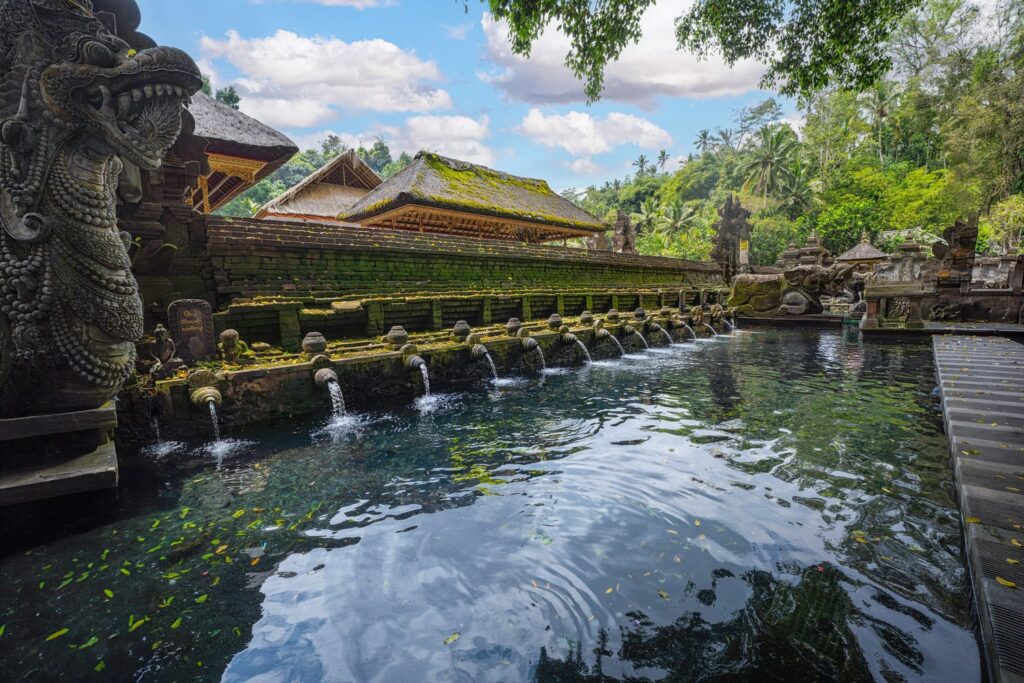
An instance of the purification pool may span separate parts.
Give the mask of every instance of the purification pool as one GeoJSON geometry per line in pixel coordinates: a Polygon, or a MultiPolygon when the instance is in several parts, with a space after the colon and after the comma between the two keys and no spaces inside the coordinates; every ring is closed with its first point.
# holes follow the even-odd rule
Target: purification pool
{"type": "Polygon", "coordinates": [[[0,569],[0,655],[7,680],[442,681],[805,681],[980,681],[982,672],[949,465],[928,345],[863,342],[833,331],[742,331],[727,337],[679,345],[545,377],[446,394],[393,412],[359,413],[332,424],[326,412],[319,420],[224,435],[234,443],[180,445],[124,457],[121,500],[113,511],[62,510],[57,519],[5,531],[0,569]]]}

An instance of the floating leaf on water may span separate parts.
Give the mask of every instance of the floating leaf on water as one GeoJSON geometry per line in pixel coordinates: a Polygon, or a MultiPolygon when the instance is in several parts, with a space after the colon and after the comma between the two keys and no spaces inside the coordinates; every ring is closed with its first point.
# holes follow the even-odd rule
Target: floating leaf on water
{"type": "Polygon", "coordinates": [[[41,581],[40,583],[39,581],[38,587],[40,590],[44,588],[46,583],[45,581],[41,581]]]}
{"type": "Polygon", "coordinates": [[[673,557],[673,561],[676,563],[682,563],[682,559],[677,555],[673,557]]]}
{"type": "Polygon", "coordinates": [[[102,672],[106,667],[104,660],[100,660],[93,669],[97,672],[102,672]]]}
{"type": "Polygon", "coordinates": [[[1011,539],[1011,544],[1017,547],[1024,547],[1021,543],[1021,542],[1016,539],[1011,539]]]}
{"type": "Polygon", "coordinates": [[[6,624],[2,624],[1,626],[0,624],[0,636],[2,636],[5,631],[6,627],[6,624]]]}
{"type": "Polygon", "coordinates": [[[164,598],[159,605],[159,608],[162,609],[170,606],[174,600],[174,596],[169,596],[164,598]]]}
{"type": "Polygon", "coordinates": [[[1000,576],[995,577],[996,582],[1003,586],[1010,588],[1016,588],[1016,583],[1000,576]]]}
{"type": "Polygon", "coordinates": [[[232,516],[233,518],[237,518],[245,514],[245,510],[244,508],[235,511],[232,516]]]}
{"type": "Polygon", "coordinates": [[[1012,564],[1010,565],[1015,565],[1020,563],[1020,560],[1015,559],[1011,558],[1006,558],[1007,563],[1012,564]]]}
{"type": "Polygon", "coordinates": [[[161,521],[160,519],[156,519],[151,526],[151,530],[156,528],[160,525],[161,521]]]}
{"type": "Polygon", "coordinates": [[[102,560],[106,560],[109,554],[110,550],[108,549],[103,549],[105,550],[101,553],[100,558],[102,560]]]}
{"type": "Polygon", "coordinates": [[[979,518],[972,516],[968,516],[965,521],[970,524],[977,524],[982,522],[979,518]]]}
{"type": "Polygon", "coordinates": [[[612,587],[608,587],[605,592],[606,594],[610,594],[614,592],[614,588],[612,587]]]}
{"type": "Polygon", "coordinates": [[[173,622],[172,621],[171,627],[172,629],[176,629],[180,626],[182,622],[182,618],[180,617],[173,622]]]}
{"type": "Polygon", "coordinates": [[[658,593],[659,597],[664,600],[669,600],[670,598],[669,594],[665,591],[661,589],[658,589],[657,593],[658,593]]]}
{"type": "Polygon", "coordinates": [[[696,526],[701,526],[701,520],[699,519],[695,519],[694,524],[696,526]]]}
{"type": "Polygon", "coordinates": [[[460,632],[455,632],[445,638],[443,642],[445,646],[452,644],[460,638],[460,632]]]}
{"type": "Polygon", "coordinates": [[[215,551],[216,554],[220,554],[227,550],[228,545],[220,545],[215,551]]]}
{"type": "Polygon", "coordinates": [[[534,589],[538,589],[538,585],[536,581],[537,580],[531,580],[531,583],[534,589]]]}
{"type": "Polygon", "coordinates": [[[207,601],[208,597],[208,594],[202,594],[195,599],[196,604],[201,604],[207,601]]]}
{"type": "Polygon", "coordinates": [[[221,577],[219,576],[215,576],[212,581],[211,584],[213,586],[217,586],[220,582],[221,577]]]}
{"type": "Polygon", "coordinates": [[[111,599],[114,597],[114,593],[112,590],[108,589],[104,589],[103,592],[106,597],[111,599]]]}
{"type": "Polygon", "coordinates": [[[131,576],[131,572],[123,567],[121,567],[120,570],[121,573],[127,576],[131,576]]]}
{"type": "Polygon", "coordinates": [[[69,632],[69,628],[65,627],[49,635],[45,640],[48,642],[60,637],[64,635],[69,632]]]}
{"type": "Polygon", "coordinates": [[[85,649],[91,647],[96,644],[99,640],[97,636],[93,635],[84,643],[78,646],[78,650],[85,649]]]}
{"type": "Polygon", "coordinates": [[[666,532],[673,535],[677,535],[678,537],[678,532],[675,530],[671,529],[667,529],[666,532]]]}

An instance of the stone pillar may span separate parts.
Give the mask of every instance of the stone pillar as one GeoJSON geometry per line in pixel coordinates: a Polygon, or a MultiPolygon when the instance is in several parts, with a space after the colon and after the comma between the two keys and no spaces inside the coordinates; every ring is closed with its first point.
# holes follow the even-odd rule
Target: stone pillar
{"type": "Polygon", "coordinates": [[[383,303],[379,301],[371,301],[365,303],[365,309],[367,313],[366,326],[365,334],[369,337],[374,337],[383,335],[383,326],[384,320],[383,307],[383,303]]]}
{"type": "Polygon", "coordinates": [[[301,346],[301,330],[299,322],[299,315],[300,304],[294,305],[284,305],[278,310],[280,343],[282,348],[287,351],[294,352],[299,350],[301,346]]]}
{"type": "Polygon", "coordinates": [[[481,325],[489,325],[492,321],[492,297],[482,297],[481,316],[481,325]]]}
{"type": "Polygon", "coordinates": [[[921,315],[922,303],[922,295],[907,296],[908,304],[908,314],[905,326],[908,329],[924,329],[924,322],[921,315]]]}
{"type": "Polygon", "coordinates": [[[437,299],[431,300],[431,329],[439,331],[443,329],[442,302],[437,299]]]}
{"type": "Polygon", "coordinates": [[[564,295],[558,294],[556,297],[556,309],[557,313],[561,316],[565,316],[565,308],[564,295]]]}
{"type": "Polygon", "coordinates": [[[521,313],[520,320],[525,323],[532,318],[532,313],[530,296],[526,294],[523,294],[521,300],[521,313]]]}
{"type": "Polygon", "coordinates": [[[861,321],[860,325],[862,329],[878,329],[880,325],[879,317],[880,299],[876,298],[866,298],[866,311],[861,321]]]}

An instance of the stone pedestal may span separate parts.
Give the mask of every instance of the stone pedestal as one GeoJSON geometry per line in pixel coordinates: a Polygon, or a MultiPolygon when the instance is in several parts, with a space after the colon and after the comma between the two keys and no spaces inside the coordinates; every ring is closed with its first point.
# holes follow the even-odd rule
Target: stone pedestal
{"type": "Polygon", "coordinates": [[[117,424],[116,411],[112,401],[98,409],[0,420],[0,507],[64,495],[116,487],[118,480],[117,458],[113,440],[113,432],[117,424]]]}

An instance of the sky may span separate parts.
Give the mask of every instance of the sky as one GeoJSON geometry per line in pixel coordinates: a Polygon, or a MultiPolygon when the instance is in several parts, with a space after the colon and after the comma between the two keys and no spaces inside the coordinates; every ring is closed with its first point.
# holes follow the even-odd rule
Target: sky
{"type": "MultiPolygon", "coordinates": [[[[661,0],[643,17],[644,37],[606,70],[603,99],[588,106],[582,84],[563,66],[568,40],[553,27],[544,32],[528,60],[511,54],[504,24],[493,21],[480,0],[457,0],[138,0],[143,16],[141,30],[161,44],[177,46],[190,52],[216,87],[234,85],[242,97],[242,111],[286,133],[303,149],[316,146],[329,133],[337,134],[350,146],[369,143],[382,135],[394,152],[428,150],[523,176],[545,178],[555,189],[580,188],[632,173],[631,163],[641,153],[652,159],[664,148],[672,157],[668,171],[694,149],[694,139],[700,128],[733,127],[735,109],[775,95],[757,89],[763,67],[749,61],[728,67],[717,57],[702,61],[676,49],[672,21],[686,9],[690,0],[661,0]]],[[[788,114],[796,118],[794,103],[777,97],[788,114]]]]}

